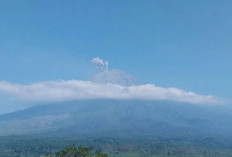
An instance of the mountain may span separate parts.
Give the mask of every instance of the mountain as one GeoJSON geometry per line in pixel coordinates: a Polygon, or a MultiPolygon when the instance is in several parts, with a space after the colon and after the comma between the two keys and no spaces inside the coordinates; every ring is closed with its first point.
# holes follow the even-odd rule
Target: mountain
{"type": "Polygon", "coordinates": [[[109,83],[121,85],[126,86],[134,85],[138,84],[139,81],[136,78],[129,74],[119,70],[108,70],[98,73],[91,78],[91,81],[97,83],[109,83]]]}
{"type": "Polygon", "coordinates": [[[79,101],[65,102],[36,106],[23,110],[11,113],[0,115],[0,136],[11,135],[26,135],[31,134],[69,136],[115,136],[122,137],[161,136],[181,137],[184,136],[231,136],[232,128],[231,122],[232,116],[231,108],[227,106],[207,105],[200,105],[180,103],[173,102],[159,101],[131,100],[81,100],[79,101]]]}

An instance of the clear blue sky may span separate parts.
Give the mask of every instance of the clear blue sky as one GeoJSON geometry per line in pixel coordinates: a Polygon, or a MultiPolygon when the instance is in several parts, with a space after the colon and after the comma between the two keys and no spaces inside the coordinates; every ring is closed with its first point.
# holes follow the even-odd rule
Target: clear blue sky
{"type": "Polygon", "coordinates": [[[139,79],[142,83],[152,83],[164,87],[176,87],[184,90],[196,92],[202,94],[210,94],[220,97],[230,99],[232,95],[232,0],[226,0],[144,0],[40,0],[36,1],[28,0],[0,0],[0,80],[15,83],[26,84],[41,81],[64,79],[74,79],[85,80],[92,76],[92,72],[88,62],[94,57],[98,56],[110,62],[109,68],[114,69],[119,69],[130,73],[139,79]]]}

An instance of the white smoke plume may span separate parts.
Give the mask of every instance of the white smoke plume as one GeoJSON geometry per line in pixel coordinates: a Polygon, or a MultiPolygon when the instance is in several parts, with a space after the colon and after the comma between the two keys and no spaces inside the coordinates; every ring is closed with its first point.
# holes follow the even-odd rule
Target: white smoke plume
{"type": "Polygon", "coordinates": [[[95,83],[110,83],[114,84],[121,85],[129,86],[138,84],[138,80],[136,78],[129,74],[123,71],[115,69],[111,70],[108,69],[109,62],[102,59],[98,57],[97,57],[95,58],[94,58],[90,61],[91,63],[97,71],[97,72],[90,80],[95,83]]]}
{"type": "Polygon", "coordinates": [[[108,69],[109,62],[108,61],[104,61],[104,60],[98,57],[94,58],[91,60],[91,62],[98,71],[107,71],[108,69]]]}

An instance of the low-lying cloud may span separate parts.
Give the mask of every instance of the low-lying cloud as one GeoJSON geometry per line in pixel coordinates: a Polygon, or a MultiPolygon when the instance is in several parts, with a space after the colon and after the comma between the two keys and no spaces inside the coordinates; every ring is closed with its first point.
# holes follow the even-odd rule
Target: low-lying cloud
{"type": "Polygon", "coordinates": [[[167,88],[159,87],[155,85],[151,84],[144,84],[138,85],[137,80],[131,75],[122,71],[118,70],[108,70],[109,63],[98,57],[91,59],[92,65],[97,69],[97,73],[92,77],[90,81],[71,80],[61,81],[51,81],[41,82],[25,85],[18,84],[14,84],[7,82],[0,81],[0,94],[2,93],[7,94],[24,101],[29,102],[37,103],[42,102],[54,102],[75,100],[86,99],[130,99],[153,100],[167,100],[181,102],[200,104],[214,104],[219,103],[218,99],[212,96],[208,95],[201,95],[194,93],[175,88],[167,88]]]}
{"type": "Polygon", "coordinates": [[[108,83],[95,83],[90,81],[68,80],[66,81],[55,81],[43,82],[35,83],[27,85],[14,84],[7,82],[0,82],[0,92],[8,93],[9,94],[20,99],[31,102],[54,102],[74,100],[87,99],[130,99],[153,100],[167,100],[181,102],[201,104],[214,104],[219,102],[215,97],[211,96],[200,95],[192,92],[189,92],[175,88],[164,88],[156,86],[152,84],[137,85],[125,86],[116,84],[108,83]]]}

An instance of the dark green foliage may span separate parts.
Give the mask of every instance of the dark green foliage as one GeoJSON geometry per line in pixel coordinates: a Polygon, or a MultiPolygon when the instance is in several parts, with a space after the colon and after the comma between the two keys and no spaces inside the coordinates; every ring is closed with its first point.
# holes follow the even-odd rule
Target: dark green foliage
{"type": "Polygon", "coordinates": [[[104,153],[97,152],[95,155],[95,157],[108,157],[108,155],[106,154],[102,154],[104,153]]]}
{"type": "Polygon", "coordinates": [[[93,152],[92,154],[91,148],[79,146],[78,148],[74,145],[70,146],[68,146],[63,150],[59,151],[55,153],[55,157],[109,157],[107,156],[109,155],[105,154],[98,152],[94,154],[93,152]]]}

